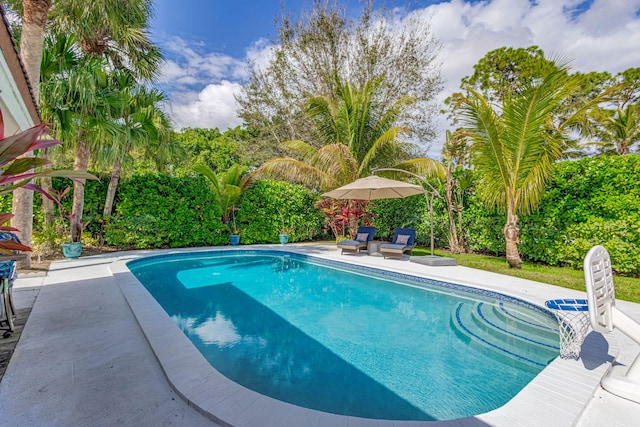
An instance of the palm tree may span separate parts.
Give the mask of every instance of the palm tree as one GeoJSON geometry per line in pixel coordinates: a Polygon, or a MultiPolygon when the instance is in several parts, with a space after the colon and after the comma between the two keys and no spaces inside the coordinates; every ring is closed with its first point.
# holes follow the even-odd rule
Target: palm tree
{"type": "Polygon", "coordinates": [[[247,179],[242,180],[245,168],[237,164],[232,165],[226,172],[218,175],[210,168],[206,165],[202,164],[198,164],[193,167],[195,171],[202,174],[208,180],[216,202],[220,206],[222,213],[221,219],[223,224],[228,225],[232,234],[237,234],[234,214],[235,206],[239,199],[243,190],[247,184],[247,179]],[[229,224],[231,218],[233,218],[233,224],[229,224]]]}
{"type": "Polygon", "coordinates": [[[640,107],[636,104],[629,104],[616,110],[598,109],[595,111],[594,116],[596,122],[594,133],[598,141],[590,143],[606,151],[610,151],[615,152],[619,155],[623,155],[628,154],[633,147],[640,142],[640,107]]]}
{"type": "Polygon", "coordinates": [[[551,113],[561,106],[562,102],[580,86],[580,79],[568,75],[566,66],[560,66],[542,77],[524,86],[522,92],[505,98],[500,111],[489,103],[483,95],[474,90],[470,90],[470,95],[464,99],[463,120],[473,143],[471,147],[471,161],[479,177],[477,184],[478,195],[488,205],[496,207],[507,215],[503,232],[506,243],[506,258],[510,267],[520,268],[521,262],[518,250],[519,237],[518,214],[532,212],[538,205],[551,174],[553,163],[562,156],[568,131],[587,108],[587,103],[560,122],[554,122],[551,113]]]}
{"type": "MultiPolygon", "coordinates": [[[[371,174],[372,169],[384,167],[407,167],[412,164],[413,172],[420,173],[432,169],[434,162],[430,159],[414,159],[407,165],[398,164],[409,160],[417,149],[414,144],[401,142],[396,139],[409,129],[395,125],[400,114],[415,101],[412,97],[402,96],[385,111],[380,111],[376,102],[376,92],[382,79],[369,80],[361,89],[350,83],[338,81],[335,97],[321,96],[311,98],[308,102],[306,112],[313,119],[321,148],[316,148],[308,143],[297,140],[283,143],[284,147],[297,155],[299,159],[288,157],[269,160],[252,173],[253,178],[266,177],[300,183],[320,191],[330,190],[371,174]]],[[[356,228],[355,217],[349,222],[352,233],[356,228]]]]}
{"type": "Polygon", "coordinates": [[[466,252],[464,235],[462,227],[463,193],[462,185],[458,176],[464,173],[462,167],[467,157],[467,148],[466,141],[468,136],[462,129],[458,129],[453,133],[446,131],[446,140],[442,150],[442,160],[445,171],[445,197],[447,208],[449,223],[449,248],[454,253],[462,253],[466,252]]]}
{"type": "Polygon", "coordinates": [[[153,144],[156,149],[153,153],[162,153],[175,146],[169,143],[171,126],[165,113],[159,108],[159,104],[165,100],[164,94],[159,90],[137,85],[128,73],[116,72],[112,78],[121,98],[121,107],[114,115],[115,122],[119,129],[119,136],[113,139],[112,144],[105,144],[102,148],[103,158],[109,165],[112,172],[106,195],[103,214],[106,218],[111,215],[116,191],[124,162],[133,151],[149,154],[146,149],[153,144]]]}
{"type": "MultiPolygon", "coordinates": [[[[114,68],[128,68],[137,76],[144,79],[151,79],[156,75],[161,57],[159,49],[149,41],[147,29],[153,8],[151,0],[95,0],[88,2],[81,0],[59,0],[54,3],[50,0],[10,0],[9,4],[17,11],[22,13],[21,53],[37,102],[39,97],[40,63],[42,56],[45,33],[49,17],[56,33],[63,34],[74,34],[88,56],[105,56],[114,68]]],[[[24,240],[29,242],[31,238],[33,203],[32,194],[18,189],[14,195],[15,224],[23,229],[24,240]]],[[[82,221],[82,211],[84,203],[84,180],[78,180],[74,185],[74,199],[73,208],[74,222],[71,232],[76,233],[82,221]]],[[[79,170],[86,172],[90,150],[87,142],[80,139],[78,145],[76,164],[79,170]]],[[[45,209],[52,212],[51,205],[44,202],[45,209]]]]}
{"type": "MultiPolygon", "coordinates": [[[[53,31],[60,33],[72,34],[78,42],[85,56],[90,60],[101,58],[107,61],[113,70],[128,70],[136,79],[151,79],[155,77],[161,58],[160,50],[150,41],[147,30],[153,9],[151,0],[95,0],[88,4],[83,0],[64,0],[55,3],[51,11],[53,31]]],[[[101,138],[94,139],[90,142],[88,133],[79,128],[76,144],[76,155],[74,166],[77,170],[87,171],[91,152],[91,143],[100,145],[112,141],[113,134],[109,135],[100,131],[101,138]]],[[[72,235],[75,242],[79,238],[82,228],[82,219],[84,203],[84,182],[80,180],[74,182],[74,192],[72,210],[72,235]]],[[[83,108],[90,107],[84,111],[90,115],[97,111],[86,103],[83,108]]]]}

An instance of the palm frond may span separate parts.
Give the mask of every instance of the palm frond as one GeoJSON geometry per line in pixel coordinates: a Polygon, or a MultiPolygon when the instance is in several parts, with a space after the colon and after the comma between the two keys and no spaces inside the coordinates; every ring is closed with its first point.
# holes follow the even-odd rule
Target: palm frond
{"type": "Polygon", "coordinates": [[[290,158],[276,158],[263,163],[260,167],[251,173],[249,177],[249,181],[260,179],[270,179],[281,180],[301,184],[313,189],[321,191],[326,191],[339,186],[334,177],[304,162],[290,158]]]}
{"type": "Polygon", "coordinates": [[[304,141],[298,140],[292,140],[290,141],[286,141],[281,144],[283,148],[299,156],[304,159],[309,159],[315,155],[317,149],[309,144],[305,143],[304,141]]]}
{"type": "Polygon", "coordinates": [[[394,168],[406,170],[427,179],[435,180],[441,182],[445,182],[446,168],[442,163],[436,160],[429,158],[416,158],[391,166],[394,168]]]}

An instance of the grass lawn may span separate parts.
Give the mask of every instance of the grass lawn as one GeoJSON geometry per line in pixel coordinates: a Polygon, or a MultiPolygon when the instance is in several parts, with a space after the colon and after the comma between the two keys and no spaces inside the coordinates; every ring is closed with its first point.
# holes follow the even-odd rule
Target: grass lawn
{"type": "MultiPolygon", "coordinates": [[[[443,251],[435,250],[435,254],[438,255],[456,258],[459,265],[536,281],[572,289],[585,291],[585,283],[583,271],[568,268],[547,266],[523,262],[521,271],[509,268],[504,257],[499,257],[471,254],[451,254],[443,251]]],[[[633,302],[640,303],[640,278],[632,278],[615,275],[614,279],[616,298],[633,302]]],[[[413,255],[420,256],[430,254],[430,248],[418,247],[413,250],[413,255]]]]}

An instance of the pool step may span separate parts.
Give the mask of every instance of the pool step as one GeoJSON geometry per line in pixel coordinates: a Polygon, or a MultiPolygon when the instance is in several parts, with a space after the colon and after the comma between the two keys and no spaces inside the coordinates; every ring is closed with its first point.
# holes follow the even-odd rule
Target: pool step
{"type": "Polygon", "coordinates": [[[452,311],[451,322],[459,337],[478,350],[500,356],[503,361],[511,362],[515,360],[531,367],[544,367],[559,354],[557,326],[553,319],[541,313],[534,312],[530,310],[524,310],[517,306],[501,302],[497,305],[480,302],[475,303],[461,303],[452,311]]]}

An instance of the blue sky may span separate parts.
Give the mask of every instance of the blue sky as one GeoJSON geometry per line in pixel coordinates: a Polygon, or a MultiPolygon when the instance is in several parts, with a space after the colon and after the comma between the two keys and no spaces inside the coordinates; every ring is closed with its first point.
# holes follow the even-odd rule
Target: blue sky
{"type": "MultiPolygon", "coordinates": [[[[628,68],[640,66],[640,0],[397,0],[377,0],[375,4],[398,9],[399,15],[420,14],[430,17],[432,33],[443,43],[439,59],[445,87],[436,102],[440,102],[459,87],[460,78],[473,73],[473,65],[489,51],[503,46],[520,47],[539,45],[548,56],[559,55],[570,58],[574,70],[618,72],[628,68]]],[[[171,101],[168,111],[178,129],[184,127],[217,127],[223,130],[243,123],[237,118],[234,95],[247,78],[246,59],[261,61],[268,57],[269,41],[276,37],[275,18],[281,14],[281,0],[155,0],[155,14],[151,36],[162,48],[167,59],[159,86],[167,92],[171,101]]],[[[286,12],[309,8],[313,0],[284,0],[286,12]]],[[[439,135],[430,152],[436,158],[442,137],[448,126],[444,117],[438,121],[439,135]]],[[[362,7],[358,0],[342,0],[350,16],[357,16],[362,7]]]]}
{"type": "MultiPolygon", "coordinates": [[[[274,19],[281,15],[281,0],[155,0],[155,33],[164,32],[190,39],[208,41],[208,46],[216,51],[240,58],[247,47],[260,38],[274,38],[276,34],[274,19]]],[[[409,6],[410,9],[422,8],[434,4],[441,3],[445,0],[378,0],[376,4],[384,5],[389,8],[409,6]]],[[[285,11],[297,11],[312,4],[312,0],[285,0],[285,11]]],[[[341,2],[351,16],[357,16],[362,8],[359,0],[346,0],[341,2]]]]}

